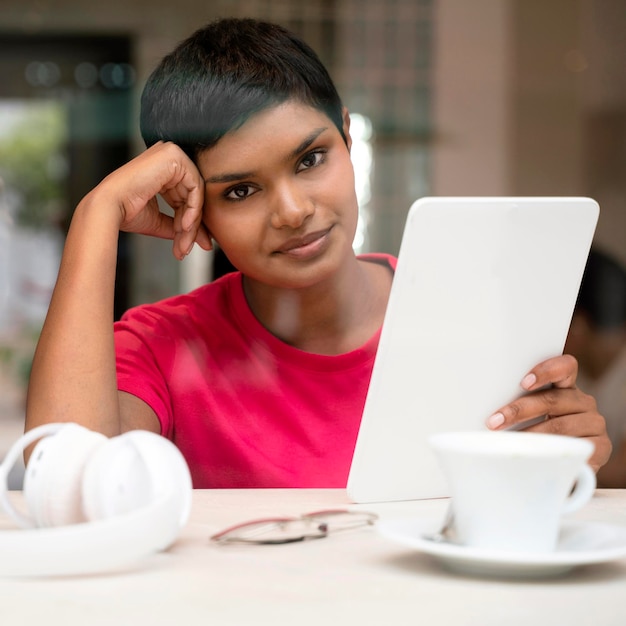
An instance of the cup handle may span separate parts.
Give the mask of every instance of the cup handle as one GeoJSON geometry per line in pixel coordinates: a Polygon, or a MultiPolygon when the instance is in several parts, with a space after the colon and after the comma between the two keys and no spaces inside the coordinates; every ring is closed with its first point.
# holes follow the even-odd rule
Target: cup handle
{"type": "Polygon", "coordinates": [[[589,501],[595,492],[596,486],[596,475],[589,465],[585,464],[582,468],[578,476],[573,490],[565,502],[563,513],[570,513],[576,511],[589,501]]]}

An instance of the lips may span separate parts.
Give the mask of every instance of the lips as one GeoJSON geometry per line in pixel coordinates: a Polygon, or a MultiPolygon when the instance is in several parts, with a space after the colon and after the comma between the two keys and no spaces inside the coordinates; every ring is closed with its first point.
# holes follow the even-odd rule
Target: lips
{"type": "Polygon", "coordinates": [[[324,238],[328,234],[331,229],[326,229],[309,233],[301,237],[295,237],[291,238],[285,242],[275,251],[279,253],[288,253],[307,246],[315,242],[324,238]]]}

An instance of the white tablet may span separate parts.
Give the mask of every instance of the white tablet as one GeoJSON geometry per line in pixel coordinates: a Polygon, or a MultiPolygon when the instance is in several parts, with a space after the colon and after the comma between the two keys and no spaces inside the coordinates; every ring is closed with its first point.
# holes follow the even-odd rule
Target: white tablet
{"type": "Polygon", "coordinates": [[[355,503],[440,497],[448,495],[445,481],[427,441],[429,434],[442,431],[484,429],[487,416],[522,393],[520,381],[533,366],[545,359],[562,353],[599,213],[597,202],[587,198],[464,198],[445,197],[417,199],[409,212],[348,481],[348,495],[355,503]]]}

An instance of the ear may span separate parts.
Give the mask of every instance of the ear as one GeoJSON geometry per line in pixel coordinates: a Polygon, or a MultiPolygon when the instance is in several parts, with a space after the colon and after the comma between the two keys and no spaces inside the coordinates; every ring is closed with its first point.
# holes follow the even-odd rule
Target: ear
{"type": "Polygon", "coordinates": [[[346,140],[346,144],[350,152],[352,144],[352,139],[349,131],[350,125],[350,117],[348,109],[345,107],[342,108],[343,127],[342,129],[346,140]]]}

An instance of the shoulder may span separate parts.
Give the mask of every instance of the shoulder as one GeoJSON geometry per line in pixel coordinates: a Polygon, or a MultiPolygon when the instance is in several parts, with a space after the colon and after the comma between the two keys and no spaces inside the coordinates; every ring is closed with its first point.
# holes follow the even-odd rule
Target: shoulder
{"type": "Polygon", "coordinates": [[[397,258],[392,255],[384,253],[368,253],[364,254],[358,255],[358,259],[363,261],[375,263],[389,267],[393,271],[395,271],[397,264],[397,258]]]}
{"type": "Polygon", "coordinates": [[[168,327],[173,323],[179,328],[198,323],[206,324],[207,316],[216,317],[227,316],[232,303],[232,292],[240,284],[241,278],[239,271],[223,276],[217,280],[202,286],[188,293],[176,295],[154,303],[142,304],[134,307],[125,312],[120,321],[116,323],[117,327],[136,324],[152,326],[168,327]]]}

